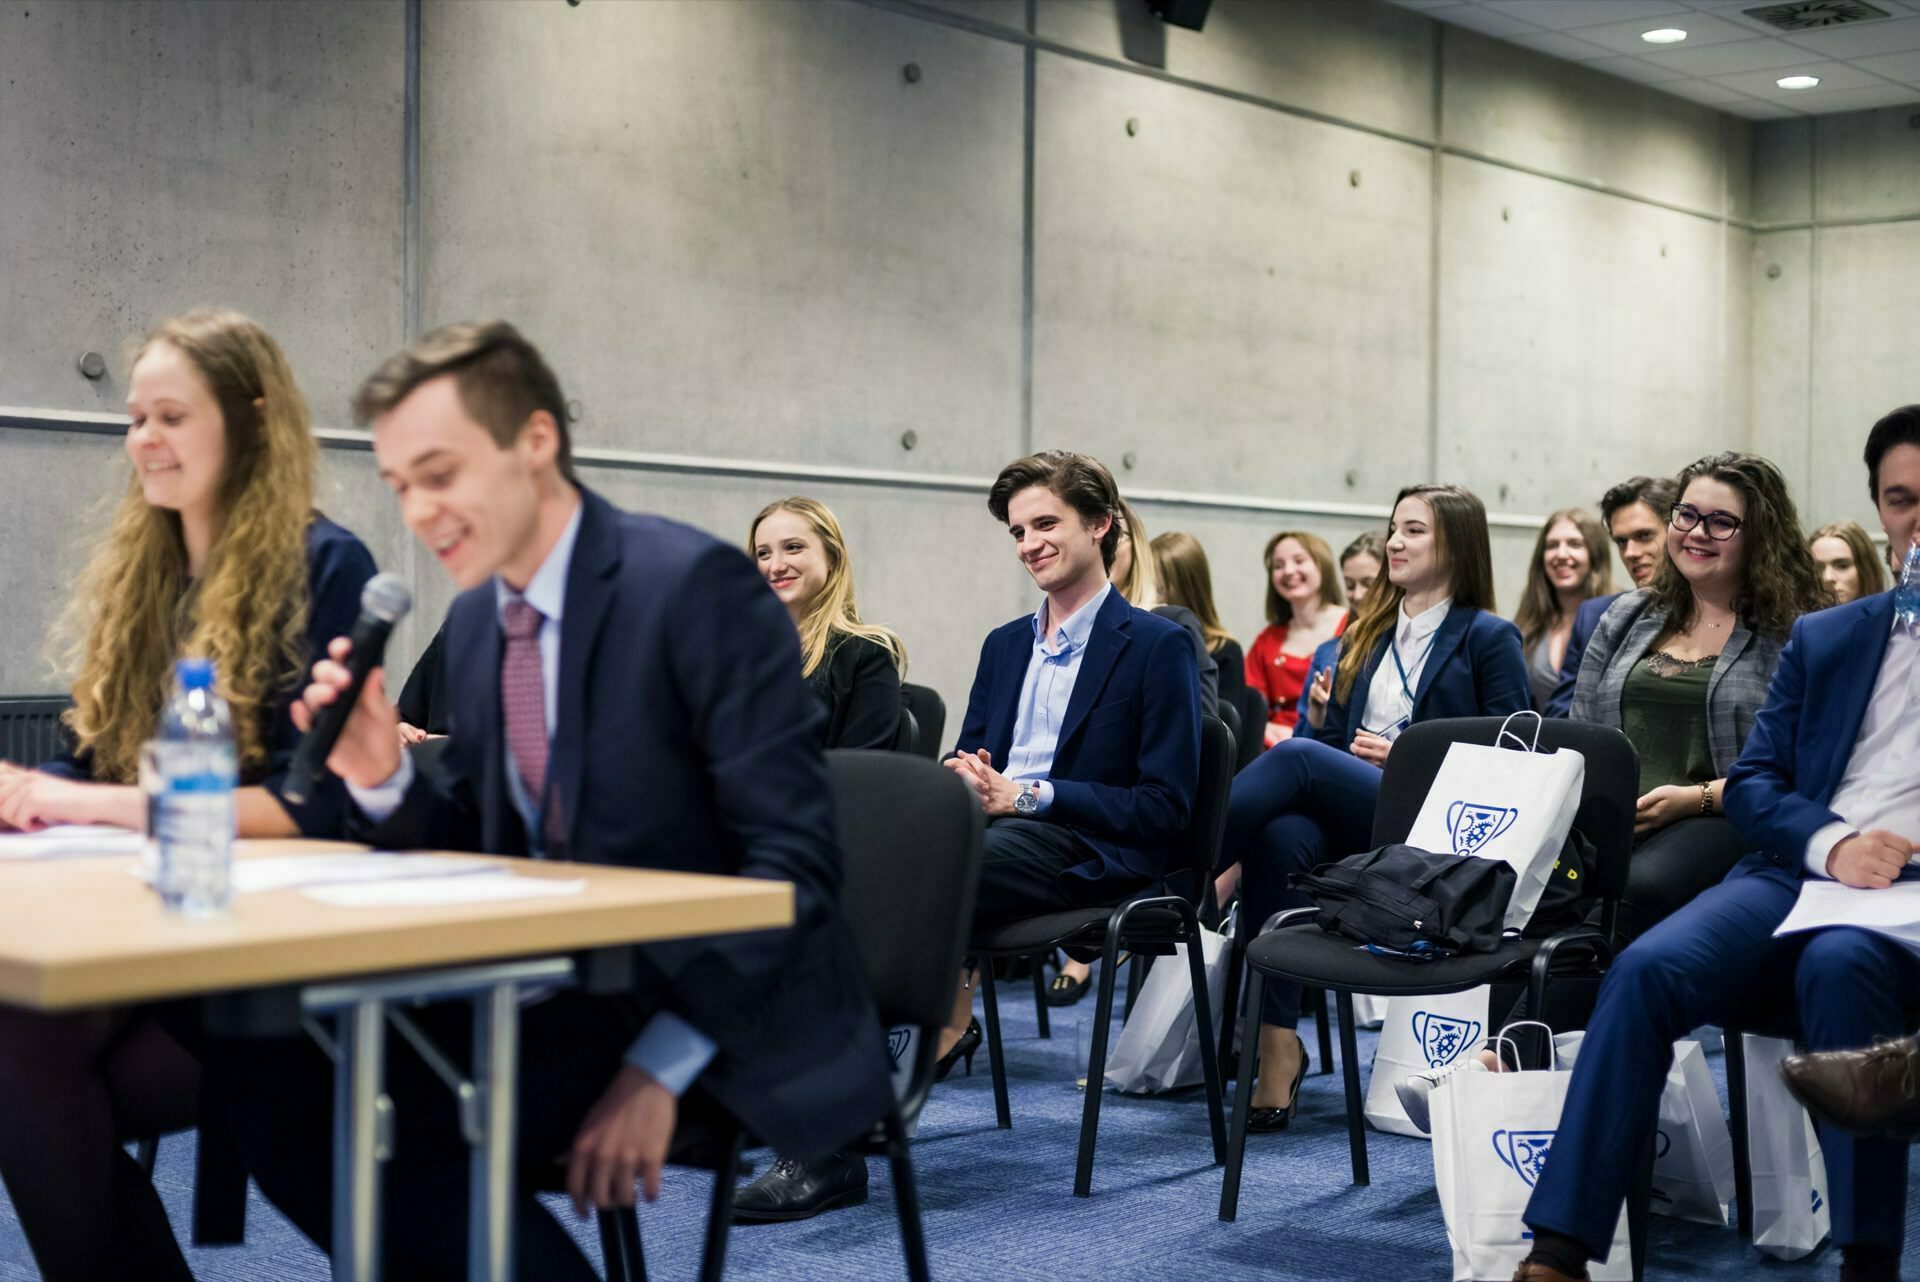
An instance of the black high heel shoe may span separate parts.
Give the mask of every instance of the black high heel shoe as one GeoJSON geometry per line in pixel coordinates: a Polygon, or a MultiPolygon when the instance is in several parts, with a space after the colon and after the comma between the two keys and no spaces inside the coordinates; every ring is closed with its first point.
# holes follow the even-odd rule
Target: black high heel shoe
{"type": "Polygon", "coordinates": [[[972,1060],[983,1040],[983,1032],[978,1020],[974,1018],[970,1022],[966,1030],[950,1050],[937,1061],[935,1076],[936,1081],[944,1080],[958,1061],[965,1060],[966,1074],[970,1077],[972,1060]]]}
{"type": "Polygon", "coordinates": [[[1248,1133],[1269,1133],[1286,1130],[1297,1108],[1299,1094],[1310,1059],[1303,1045],[1300,1063],[1293,1081],[1288,1103],[1285,1108],[1251,1108],[1248,1117],[1248,1133]]]}

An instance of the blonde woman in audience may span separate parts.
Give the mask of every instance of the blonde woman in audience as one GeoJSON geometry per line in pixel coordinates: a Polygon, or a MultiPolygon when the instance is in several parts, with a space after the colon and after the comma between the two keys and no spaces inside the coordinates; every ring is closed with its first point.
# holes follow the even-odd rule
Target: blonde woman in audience
{"type": "MultiPolygon", "coordinates": [[[[128,383],[127,483],[99,549],[81,577],[63,631],[72,638],[73,706],[65,719],[76,750],[37,772],[0,764],[0,818],[16,829],[75,821],[142,826],[142,799],[136,785],[140,744],[155,736],[177,658],[210,657],[233,718],[239,766],[238,827],[241,836],[336,835],[345,797],[330,777],[303,806],[290,805],[276,791],[299,738],[287,709],[303,673],[331,638],[351,630],[374,561],[357,538],[313,510],[317,454],[305,403],[279,346],[251,320],[228,311],[199,311],[165,322],[146,337],[128,383]]],[[[194,1124],[199,1070],[172,1018],[148,1007],[51,1015],[0,1005],[0,1094],[9,1113],[0,1128],[0,1171],[44,1279],[191,1279],[158,1195],[122,1142],[194,1124]]]]}
{"type": "Polygon", "coordinates": [[[1587,511],[1570,507],[1547,517],[1534,546],[1522,599],[1514,620],[1522,635],[1534,708],[1545,709],[1559,682],[1562,665],[1580,605],[1589,599],[1613,592],[1607,530],[1587,511]]]}
{"type": "Polygon", "coordinates": [[[1165,604],[1191,611],[1200,626],[1208,651],[1217,663],[1220,699],[1226,701],[1234,690],[1244,687],[1244,654],[1238,641],[1222,626],[1215,603],[1208,559],[1201,543],[1190,534],[1175,531],[1156,536],[1151,543],[1153,559],[1165,604]]]}
{"type": "Polygon", "coordinates": [[[827,712],[825,748],[888,749],[894,744],[901,716],[900,682],[906,671],[905,645],[892,630],[863,621],[856,602],[853,572],[844,534],[832,511],[815,499],[796,495],[768,505],[754,517],[746,548],[777,597],[782,601],[800,634],[804,676],[827,712]]]}
{"type": "Polygon", "coordinates": [[[1810,537],[1809,546],[1823,587],[1832,594],[1833,604],[1840,605],[1888,590],[1889,584],[1889,559],[1880,553],[1863,527],[1852,521],[1840,521],[1823,526],[1810,537]]]}
{"type": "Polygon", "coordinates": [[[1263,556],[1268,575],[1266,602],[1267,627],[1259,634],[1246,656],[1245,682],[1268,698],[1268,721],[1263,738],[1267,747],[1292,736],[1302,708],[1315,650],[1341,633],[1348,617],[1340,573],[1327,543],[1316,534],[1284,530],[1270,538],[1263,556]]]}

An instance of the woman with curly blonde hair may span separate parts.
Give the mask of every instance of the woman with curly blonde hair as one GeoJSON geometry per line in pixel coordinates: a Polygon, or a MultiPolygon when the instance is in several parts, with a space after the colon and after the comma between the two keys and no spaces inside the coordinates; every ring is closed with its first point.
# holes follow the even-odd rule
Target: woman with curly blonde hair
{"type": "MultiPolygon", "coordinates": [[[[349,631],[374,561],[359,540],[313,510],[316,451],[306,406],[279,346],[255,323],[233,312],[207,309],[163,322],[140,345],[129,380],[126,451],[133,470],[105,537],[84,573],[62,631],[72,642],[71,755],[33,772],[0,762],[0,822],[19,829],[76,821],[139,827],[138,747],[156,733],[177,658],[210,657],[233,716],[241,783],[236,802],[240,835],[332,834],[345,793],[333,780],[300,807],[284,803],[275,791],[298,740],[288,710],[302,674],[331,637],[349,631]]],[[[43,1275],[48,1280],[123,1276],[133,1261],[144,1278],[189,1279],[189,1273],[152,1183],[120,1145],[127,1139],[193,1124],[198,1066],[151,1007],[49,1016],[0,1006],[0,1097],[10,1101],[0,1136],[0,1171],[43,1275]]]]}

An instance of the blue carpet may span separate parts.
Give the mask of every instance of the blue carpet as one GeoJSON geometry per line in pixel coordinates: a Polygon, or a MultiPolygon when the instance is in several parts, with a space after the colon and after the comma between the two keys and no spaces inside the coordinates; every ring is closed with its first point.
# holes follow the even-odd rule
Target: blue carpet
{"type": "MultiPolygon", "coordinates": [[[[1220,1172],[1211,1165],[1205,1110],[1196,1092],[1170,1099],[1104,1098],[1092,1199],[1070,1196],[1082,1094],[1074,1085],[1075,1026],[1093,1004],[1056,1013],[1053,1039],[1038,1040],[1029,989],[1003,985],[1014,1130],[996,1130],[984,1047],[971,1077],[956,1076],[940,1087],[923,1115],[914,1153],[935,1277],[965,1282],[1037,1279],[1157,1280],[1172,1275],[1299,1280],[1448,1279],[1450,1259],[1432,1176],[1430,1147],[1422,1141],[1369,1132],[1372,1186],[1351,1187],[1339,1076],[1308,1076],[1293,1130],[1251,1139],[1238,1223],[1217,1222],[1220,1172]]],[[[732,1239],[728,1277],[830,1282],[904,1276],[886,1166],[875,1161],[869,1202],[798,1224],[737,1226],[732,1239]]],[[[1832,1278],[1838,1254],[1828,1250],[1793,1265],[1770,1260],[1738,1241],[1736,1232],[1654,1218],[1649,1278],[1832,1278]]],[[[325,1258],[255,1193],[244,1247],[189,1252],[198,1277],[256,1282],[325,1282],[325,1258]]],[[[656,1280],[695,1275],[710,1184],[705,1174],[673,1170],[661,1202],[641,1212],[649,1267],[656,1280]]],[[[192,1169],[191,1136],[164,1140],[156,1177],[182,1239],[187,1238],[192,1169]]],[[[10,1204],[0,1199],[0,1282],[38,1278],[10,1204]]],[[[597,1240],[589,1223],[575,1230],[597,1261],[597,1240]]],[[[1920,1223],[1920,1179],[1909,1196],[1909,1219],[1920,1223]]],[[[1373,1036],[1361,1034],[1361,1062],[1371,1063],[1373,1036]]],[[[1709,1059],[1721,1079],[1720,1056],[1709,1059]]]]}

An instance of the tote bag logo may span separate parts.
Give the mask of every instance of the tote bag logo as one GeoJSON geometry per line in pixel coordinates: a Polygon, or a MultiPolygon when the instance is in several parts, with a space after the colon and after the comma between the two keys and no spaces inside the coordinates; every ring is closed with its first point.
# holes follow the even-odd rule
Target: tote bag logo
{"type": "Polygon", "coordinates": [[[1517,819],[1519,812],[1517,807],[1501,807],[1456,800],[1448,806],[1448,828],[1453,844],[1453,852],[1458,855],[1474,855],[1509,829],[1517,819]]]}
{"type": "Polygon", "coordinates": [[[1417,1010],[1412,1017],[1411,1023],[1423,1056],[1432,1069],[1442,1068],[1454,1061],[1472,1044],[1478,1040],[1481,1029],[1479,1022],[1417,1010]]]}
{"type": "Polygon", "coordinates": [[[1492,1134],[1492,1143],[1500,1159],[1520,1176],[1529,1187],[1535,1186],[1546,1161],[1556,1132],[1549,1130],[1525,1131],[1512,1131],[1498,1130],[1492,1134]]]}
{"type": "Polygon", "coordinates": [[[898,1028],[887,1031],[889,1061],[897,1067],[911,1037],[911,1028],[898,1028]]]}

